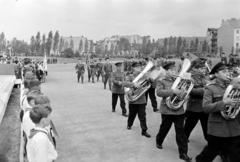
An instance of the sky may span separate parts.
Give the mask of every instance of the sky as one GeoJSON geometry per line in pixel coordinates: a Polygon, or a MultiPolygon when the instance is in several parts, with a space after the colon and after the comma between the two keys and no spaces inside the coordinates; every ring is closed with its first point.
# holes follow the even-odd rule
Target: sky
{"type": "Polygon", "coordinates": [[[129,35],[133,34],[146,35],[150,35],[153,39],[162,38],[170,36],[206,36],[207,27],[219,27],[221,23],[222,19],[236,18],[240,18],[240,0],[0,0],[0,32],[4,32],[8,40],[14,37],[21,40],[30,41],[30,37],[40,31],[41,34],[47,34],[51,29],[54,33],[57,29],[61,36],[84,36],[95,41],[114,35],[129,35]]]}

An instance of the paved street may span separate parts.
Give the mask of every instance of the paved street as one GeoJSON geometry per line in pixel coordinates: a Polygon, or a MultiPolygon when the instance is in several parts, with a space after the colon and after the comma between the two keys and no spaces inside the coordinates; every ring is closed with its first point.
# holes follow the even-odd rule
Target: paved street
{"type": "MultiPolygon", "coordinates": [[[[57,142],[57,147],[59,154],[58,162],[157,162],[161,161],[166,162],[177,162],[179,161],[175,138],[175,134],[173,126],[163,145],[164,149],[160,150],[155,147],[155,137],[158,131],[161,120],[160,113],[154,113],[149,103],[147,107],[147,121],[149,132],[153,137],[149,139],[142,137],[138,119],[136,118],[132,131],[126,129],[127,118],[122,117],[119,105],[115,113],[111,113],[111,91],[103,89],[103,84],[100,82],[94,84],[87,82],[87,77],[85,74],[85,83],[83,84],[76,82],[76,74],[74,68],[74,64],[59,64],[57,65],[49,65],[48,68],[49,75],[46,82],[42,86],[43,92],[50,97],[53,110],[53,115],[52,117],[58,129],[60,136],[57,142]]],[[[189,155],[195,157],[202,149],[205,144],[200,127],[198,126],[194,131],[190,139],[189,150],[189,155]]]]}

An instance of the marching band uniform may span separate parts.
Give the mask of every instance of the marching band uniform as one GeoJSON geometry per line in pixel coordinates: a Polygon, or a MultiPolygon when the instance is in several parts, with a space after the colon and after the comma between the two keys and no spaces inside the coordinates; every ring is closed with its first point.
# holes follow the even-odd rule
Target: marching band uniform
{"type": "Polygon", "coordinates": [[[95,83],[94,79],[96,74],[96,64],[93,62],[94,63],[90,64],[90,72],[91,70],[90,74],[91,72],[92,83],[95,83]]]}
{"type": "MultiPolygon", "coordinates": [[[[126,117],[127,117],[126,112],[125,103],[124,94],[124,90],[123,83],[125,80],[125,76],[124,72],[120,71],[122,70],[118,70],[112,73],[112,84],[113,82],[112,87],[112,112],[115,112],[115,109],[117,104],[118,96],[120,99],[120,104],[122,111],[122,115],[126,117]]],[[[121,67],[122,63],[120,62],[114,64],[118,67],[121,67]]]]}
{"type": "MultiPolygon", "coordinates": [[[[106,89],[106,85],[108,81],[109,85],[109,89],[111,90],[111,78],[110,77],[113,70],[112,68],[112,64],[110,63],[105,63],[103,67],[104,81],[104,89],[106,89]]],[[[106,58],[107,61],[109,58],[106,58]]]]}
{"type": "MultiPolygon", "coordinates": [[[[220,110],[221,111],[225,110],[226,105],[223,99],[223,95],[227,87],[228,83],[220,78],[216,77],[215,82],[205,87],[203,101],[203,110],[207,113],[209,113],[208,124],[208,144],[203,150],[196,158],[196,162],[212,162],[216,156],[220,153],[222,153],[228,157],[231,162],[239,162],[240,160],[240,122],[240,115],[238,114],[235,119],[227,120],[221,116],[220,110]]],[[[210,74],[215,74],[222,70],[226,69],[223,63],[220,62],[213,67],[210,74]]]]}
{"type": "Polygon", "coordinates": [[[82,84],[84,80],[84,76],[85,68],[83,63],[78,63],[78,65],[77,63],[75,67],[77,75],[77,80],[79,84],[80,77],[81,79],[82,84]]]}
{"type": "MultiPolygon", "coordinates": [[[[163,97],[160,107],[160,109],[162,120],[159,131],[156,137],[156,144],[157,148],[162,149],[162,144],[165,138],[171,127],[172,123],[174,123],[176,135],[176,140],[178,147],[179,155],[180,159],[182,159],[188,162],[192,160],[191,159],[187,154],[188,148],[187,139],[185,135],[183,126],[184,124],[184,118],[185,120],[183,105],[179,110],[175,111],[174,111],[169,108],[166,103],[166,98],[171,96],[175,93],[174,92],[171,88],[172,85],[175,79],[176,78],[168,77],[163,80],[157,84],[157,90],[156,92],[159,97],[163,97]]],[[[173,62],[169,62],[171,63],[167,63],[162,67],[167,70],[169,69],[169,68],[174,66],[176,64],[173,62]]]]}
{"type": "MultiPolygon", "coordinates": [[[[136,116],[138,113],[138,116],[140,123],[142,131],[142,135],[149,138],[152,137],[148,134],[147,130],[146,117],[146,97],[144,93],[143,95],[139,97],[136,101],[130,102],[129,100],[129,114],[127,124],[127,129],[129,129],[130,130],[134,122],[136,116]]],[[[140,72],[133,71],[133,74],[131,74],[127,77],[127,81],[132,82],[136,77],[139,73],[140,72]]],[[[132,64],[133,70],[135,67],[139,67],[140,65],[140,64],[136,62],[132,64]]]]}
{"type": "Polygon", "coordinates": [[[208,114],[204,112],[203,113],[202,103],[204,90],[204,86],[206,85],[204,74],[200,74],[202,73],[196,69],[203,67],[201,65],[201,64],[200,60],[196,60],[193,64],[195,68],[193,70],[193,74],[192,76],[194,80],[194,86],[190,93],[189,99],[188,101],[186,115],[186,119],[184,127],[184,129],[187,139],[188,139],[192,131],[196,125],[199,120],[200,120],[205,140],[207,140],[207,126],[208,114]]]}
{"type": "MultiPolygon", "coordinates": [[[[101,73],[103,73],[102,68],[103,70],[103,63],[102,62],[98,62],[96,66],[97,70],[97,81],[99,81],[99,77],[101,76],[103,78],[103,74],[101,73]]],[[[103,79],[102,79],[102,80],[103,80],[103,79]]]]}

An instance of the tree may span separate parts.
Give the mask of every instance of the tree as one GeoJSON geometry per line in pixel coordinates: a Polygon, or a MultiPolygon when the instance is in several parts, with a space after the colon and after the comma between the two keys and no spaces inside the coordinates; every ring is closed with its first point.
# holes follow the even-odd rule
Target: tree
{"type": "Polygon", "coordinates": [[[64,57],[71,58],[74,56],[74,53],[72,49],[70,48],[68,48],[64,50],[64,57]]]}
{"type": "Polygon", "coordinates": [[[59,40],[60,36],[58,31],[56,31],[54,35],[54,39],[53,48],[54,54],[56,54],[56,50],[58,49],[59,40]]]}
{"type": "Polygon", "coordinates": [[[182,54],[182,38],[180,36],[177,41],[177,47],[176,51],[178,55],[182,54]]]}
{"type": "Polygon", "coordinates": [[[52,43],[53,35],[51,30],[48,35],[47,41],[46,44],[46,49],[47,55],[50,55],[50,52],[52,48],[52,43]]]}
{"type": "Polygon", "coordinates": [[[186,39],[183,39],[182,44],[182,51],[184,52],[187,48],[187,46],[186,39]]]}
{"type": "Polygon", "coordinates": [[[32,36],[30,42],[30,47],[31,55],[34,55],[35,53],[35,40],[34,36],[32,36]]]}
{"type": "Polygon", "coordinates": [[[205,53],[206,53],[208,49],[207,45],[208,46],[206,39],[205,41],[204,39],[202,47],[202,52],[205,53]]]}
{"type": "Polygon", "coordinates": [[[35,40],[35,44],[36,54],[39,55],[40,54],[41,46],[41,37],[40,32],[37,32],[36,39],[35,40]]]}
{"type": "Polygon", "coordinates": [[[93,42],[94,41],[90,40],[89,45],[89,51],[92,52],[93,52],[93,42]]]}
{"type": "Polygon", "coordinates": [[[79,52],[81,52],[83,51],[83,43],[82,38],[79,43],[79,48],[78,46],[79,52]]]}
{"type": "Polygon", "coordinates": [[[166,38],[164,38],[163,43],[163,56],[167,55],[168,51],[168,39],[166,38]]]}
{"type": "Polygon", "coordinates": [[[121,51],[125,51],[130,50],[131,45],[130,44],[129,40],[125,38],[120,38],[119,42],[118,45],[119,43],[119,48],[121,51]]]}
{"type": "Polygon", "coordinates": [[[221,45],[219,48],[220,57],[222,55],[223,51],[223,47],[221,45]]]}
{"type": "Polygon", "coordinates": [[[0,35],[0,51],[4,51],[6,48],[6,44],[5,35],[3,31],[0,35]]]}
{"type": "Polygon", "coordinates": [[[60,53],[64,51],[64,40],[62,36],[60,39],[60,40],[58,48],[60,49],[58,49],[60,53]]]}
{"type": "Polygon", "coordinates": [[[19,54],[23,54],[21,53],[27,54],[29,49],[29,47],[27,43],[23,41],[19,40],[18,41],[15,37],[11,42],[11,44],[10,42],[12,49],[12,53],[13,51],[14,55],[19,54]]]}
{"type": "Polygon", "coordinates": [[[73,51],[74,49],[74,42],[72,37],[71,36],[70,43],[70,47],[73,51]]]}
{"type": "Polygon", "coordinates": [[[43,56],[44,55],[46,51],[46,38],[44,33],[42,36],[41,48],[41,52],[43,56]]]}
{"type": "Polygon", "coordinates": [[[85,40],[84,49],[85,52],[88,52],[88,40],[85,40]]]}
{"type": "Polygon", "coordinates": [[[198,50],[199,42],[198,38],[195,39],[195,44],[194,51],[197,51],[198,50]]]}
{"type": "Polygon", "coordinates": [[[190,45],[190,52],[194,52],[195,50],[195,44],[193,40],[191,40],[190,45]]]}

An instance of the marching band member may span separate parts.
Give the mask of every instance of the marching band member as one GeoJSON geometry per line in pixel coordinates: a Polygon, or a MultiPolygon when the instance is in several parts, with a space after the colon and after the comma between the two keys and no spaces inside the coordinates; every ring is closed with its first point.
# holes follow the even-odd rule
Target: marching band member
{"type": "Polygon", "coordinates": [[[106,85],[108,81],[110,91],[111,89],[111,78],[110,77],[113,70],[112,68],[112,64],[109,62],[109,58],[108,57],[104,60],[106,60],[106,62],[103,67],[103,71],[104,81],[104,89],[106,89],[106,85]]]}
{"type": "Polygon", "coordinates": [[[102,59],[99,59],[99,61],[96,66],[97,72],[97,83],[99,80],[100,75],[102,78],[102,82],[103,80],[103,65],[102,61],[101,63],[102,59]]]}
{"type": "MultiPolygon", "coordinates": [[[[146,96],[146,103],[148,100],[148,95],[151,101],[151,104],[153,108],[154,113],[155,112],[158,112],[159,111],[157,107],[157,102],[155,92],[156,85],[156,81],[154,81],[151,85],[151,87],[147,90],[145,94],[146,96]]],[[[146,61],[145,63],[149,62],[148,61],[148,58],[146,58],[145,61],[146,61]]],[[[156,65],[156,60],[155,62],[155,67],[156,65]]]]}
{"type": "Polygon", "coordinates": [[[84,65],[80,59],[79,58],[79,62],[76,64],[75,69],[77,74],[77,78],[78,84],[80,79],[81,77],[81,81],[83,84],[84,80],[84,75],[85,69],[84,65]]]}
{"type": "Polygon", "coordinates": [[[156,137],[156,147],[160,149],[163,149],[162,144],[171,127],[172,123],[174,123],[176,135],[176,140],[178,147],[179,154],[179,158],[186,161],[186,162],[190,162],[191,158],[187,155],[188,149],[187,139],[185,135],[183,126],[184,124],[184,118],[185,120],[183,105],[179,110],[175,111],[174,111],[169,108],[166,103],[166,98],[175,94],[179,96],[182,96],[185,92],[182,91],[177,89],[172,91],[171,87],[175,79],[175,78],[171,77],[171,74],[174,73],[173,71],[175,67],[175,62],[170,62],[163,65],[163,68],[167,70],[168,76],[160,82],[157,83],[157,88],[156,92],[159,97],[163,97],[161,104],[160,109],[162,120],[159,131],[156,137]]]}
{"type": "Polygon", "coordinates": [[[125,76],[124,72],[121,71],[122,67],[122,63],[121,62],[117,62],[116,64],[115,62],[116,68],[117,68],[115,72],[112,73],[112,84],[113,82],[112,89],[112,112],[115,112],[116,107],[117,103],[118,97],[120,98],[120,104],[122,111],[122,115],[126,117],[127,117],[126,112],[125,104],[124,93],[124,89],[123,84],[125,80],[125,76]]]}
{"type": "MultiPolygon", "coordinates": [[[[142,135],[148,138],[150,138],[151,137],[149,133],[147,131],[146,114],[146,97],[144,93],[140,98],[135,101],[131,102],[129,102],[129,114],[127,124],[127,129],[129,129],[130,130],[134,122],[136,116],[137,114],[140,122],[140,123],[142,131],[142,135]]],[[[132,64],[133,72],[133,74],[132,74],[127,77],[127,81],[132,82],[135,77],[141,72],[141,67],[139,63],[137,62],[136,62],[132,64]]],[[[136,86],[132,83],[129,83],[129,85],[125,85],[131,87],[136,86]]]]}
{"type": "Polygon", "coordinates": [[[204,71],[206,70],[204,66],[205,66],[205,61],[207,60],[199,58],[192,63],[193,66],[191,71],[193,80],[194,80],[194,86],[190,93],[190,94],[187,107],[185,125],[184,124],[184,129],[187,139],[188,139],[192,131],[196,125],[199,120],[200,120],[205,140],[207,140],[207,126],[208,114],[204,112],[203,111],[202,104],[204,89],[205,84],[206,85],[206,79],[204,74],[206,74],[204,71]]]}
{"type": "Polygon", "coordinates": [[[214,74],[216,78],[215,82],[205,87],[203,99],[203,110],[207,113],[209,113],[208,124],[208,131],[207,129],[208,137],[208,144],[203,150],[196,158],[196,162],[212,162],[219,153],[221,153],[225,155],[229,158],[230,162],[239,162],[240,160],[240,121],[240,115],[238,114],[235,119],[227,120],[221,116],[220,110],[221,111],[225,110],[226,105],[230,105],[234,106],[236,104],[234,99],[228,98],[223,99],[224,93],[229,83],[229,73],[225,65],[220,62],[213,67],[210,74],[214,74]]]}
{"type": "Polygon", "coordinates": [[[53,139],[49,133],[46,128],[50,123],[50,115],[52,111],[51,107],[48,105],[37,105],[39,106],[34,106],[30,112],[30,117],[33,122],[36,126],[32,129],[30,134],[29,136],[29,140],[27,144],[27,149],[28,155],[27,153],[28,161],[31,162],[52,162],[56,159],[58,155],[54,145],[53,139]]]}

